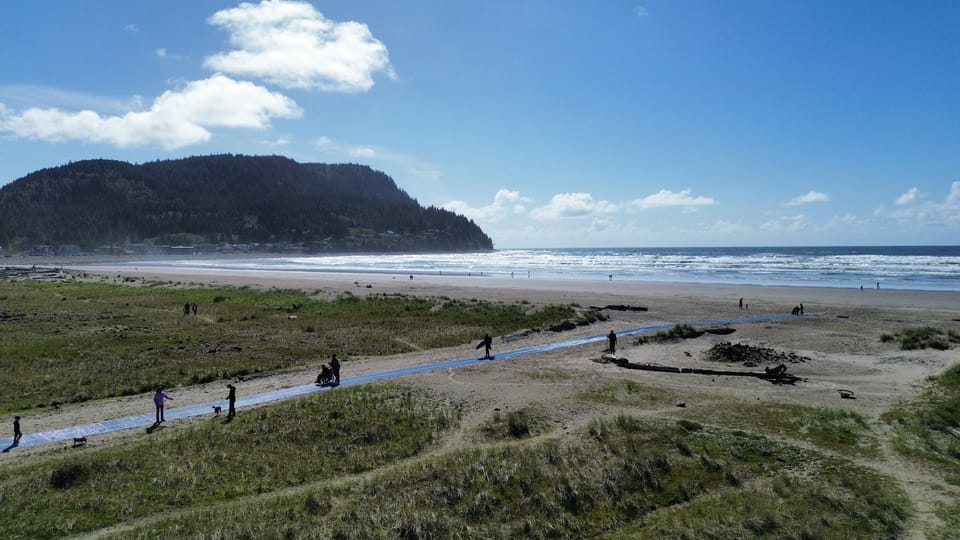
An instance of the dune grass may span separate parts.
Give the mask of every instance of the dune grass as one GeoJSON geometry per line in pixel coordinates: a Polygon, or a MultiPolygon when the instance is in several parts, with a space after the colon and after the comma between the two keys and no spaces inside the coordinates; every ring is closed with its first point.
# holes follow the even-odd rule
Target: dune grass
{"type": "Polygon", "coordinates": [[[895,334],[889,334],[885,333],[881,335],[881,341],[885,343],[899,341],[901,350],[912,350],[925,349],[929,348],[939,350],[946,350],[960,343],[960,334],[952,330],[945,332],[937,328],[927,326],[925,327],[907,328],[895,334]]]}
{"type": "Polygon", "coordinates": [[[216,417],[195,425],[164,428],[134,442],[54,457],[44,461],[0,468],[0,537],[32,539],[55,538],[107,526],[159,512],[196,507],[375,469],[419,453],[458,423],[460,408],[409,388],[392,385],[367,385],[338,389],[279,404],[243,411],[230,424],[216,417]]]}
{"type": "Polygon", "coordinates": [[[335,352],[348,362],[350,357],[384,355],[472,342],[485,334],[500,335],[526,328],[543,326],[574,315],[571,306],[544,306],[532,311],[527,305],[389,295],[356,296],[344,293],[332,301],[321,301],[299,290],[208,287],[186,288],[154,283],[141,286],[75,282],[48,283],[0,281],[0,314],[5,338],[0,343],[0,412],[146,392],[158,386],[169,388],[314,364],[335,352]],[[183,315],[184,303],[198,304],[198,315],[183,315]]]}
{"type": "MultiPolygon", "coordinates": [[[[390,468],[369,479],[324,484],[289,495],[252,503],[245,502],[163,519],[123,533],[116,538],[406,538],[429,539],[506,538],[582,538],[609,534],[614,538],[647,538],[646,531],[667,532],[677,538],[701,538],[701,531],[754,531],[765,531],[769,538],[801,538],[804,531],[815,534],[814,538],[843,537],[875,538],[897,536],[909,511],[901,492],[854,465],[757,437],[674,424],[657,423],[624,415],[598,420],[569,437],[532,440],[526,444],[460,450],[390,468]],[[794,505],[815,504],[806,511],[800,505],[779,514],[773,511],[772,499],[794,505]],[[724,530],[717,521],[726,503],[732,506],[728,518],[736,524],[724,530]]],[[[722,534],[713,538],[737,537],[722,534]]]]}
{"type": "Polygon", "coordinates": [[[489,441],[522,439],[542,434],[550,430],[547,413],[542,408],[536,405],[531,405],[515,410],[505,412],[497,411],[492,414],[489,419],[481,424],[478,429],[481,440],[489,441]]]}
{"type": "Polygon", "coordinates": [[[960,433],[960,364],[956,364],[937,376],[929,378],[927,387],[915,401],[885,413],[882,418],[895,429],[895,446],[899,453],[912,459],[919,459],[944,469],[946,481],[955,485],[960,485],[960,437],[956,434],[960,433]]]}

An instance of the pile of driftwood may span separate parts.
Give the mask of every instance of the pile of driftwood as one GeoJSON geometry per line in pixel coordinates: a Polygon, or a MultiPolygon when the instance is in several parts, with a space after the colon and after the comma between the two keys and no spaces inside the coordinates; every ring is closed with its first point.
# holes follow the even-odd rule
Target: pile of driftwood
{"type": "Polygon", "coordinates": [[[805,362],[811,359],[792,352],[783,352],[768,348],[724,341],[717,344],[704,353],[704,359],[712,361],[741,363],[746,367],[755,367],[765,364],[784,364],[805,362]]]}
{"type": "Polygon", "coordinates": [[[736,376],[753,377],[769,381],[773,384],[788,384],[793,385],[799,382],[805,382],[806,379],[787,373],[787,367],[784,363],[771,368],[765,368],[763,372],[751,371],[718,370],[712,369],[666,366],[658,364],[648,363],[640,364],[629,362],[626,358],[610,356],[609,360],[622,368],[661,372],[685,374],[686,373],[716,376],[736,376]]]}

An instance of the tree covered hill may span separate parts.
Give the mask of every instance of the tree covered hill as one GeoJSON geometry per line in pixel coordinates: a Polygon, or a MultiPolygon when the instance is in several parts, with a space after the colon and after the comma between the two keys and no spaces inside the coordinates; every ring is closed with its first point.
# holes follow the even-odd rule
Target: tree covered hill
{"type": "Polygon", "coordinates": [[[303,244],[305,251],[371,251],[430,250],[459,251],[492,249],[492,240],[471,220],[441,208],[421,206],[384,173],[356,164],[302,164],[280,156],[217,155],[135,164],[110,160],[89,160],[37,171],[0,188],[0,244],[9,252],[28,250],[35,244],[79,246],[88,249],[107,244],[213,244],[262,243],[303,244]]]}

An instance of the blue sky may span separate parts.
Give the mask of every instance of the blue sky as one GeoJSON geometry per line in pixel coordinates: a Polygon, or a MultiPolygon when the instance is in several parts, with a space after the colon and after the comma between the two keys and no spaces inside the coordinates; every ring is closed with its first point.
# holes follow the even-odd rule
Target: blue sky
{"type": "Polygon", "coordinates": [[[0,185],[39,169],[93,157],[139,162],[217,153],[285,155],[302,162],[354,162],[383,170],[421,204],[445,207],[475,219],[498,247],[958,244],[960,226],[960,1],[918,1],[482,0],[223,1],[33,0],[3,4],[0,14],[0,185]]]}

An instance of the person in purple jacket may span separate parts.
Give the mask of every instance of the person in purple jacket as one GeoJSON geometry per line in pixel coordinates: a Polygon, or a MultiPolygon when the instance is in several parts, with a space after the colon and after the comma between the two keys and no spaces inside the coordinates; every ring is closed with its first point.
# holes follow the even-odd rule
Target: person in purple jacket
{"type": "Polygon", "coordinates": [[[167,400],[172,400],[173,398],[168,395],[164,392],[162,388],[158,388],[154,396],[154,401],[156,408],[156,423],[158,424],[165,421],[164,416],[164,402],[167,400]]]}

